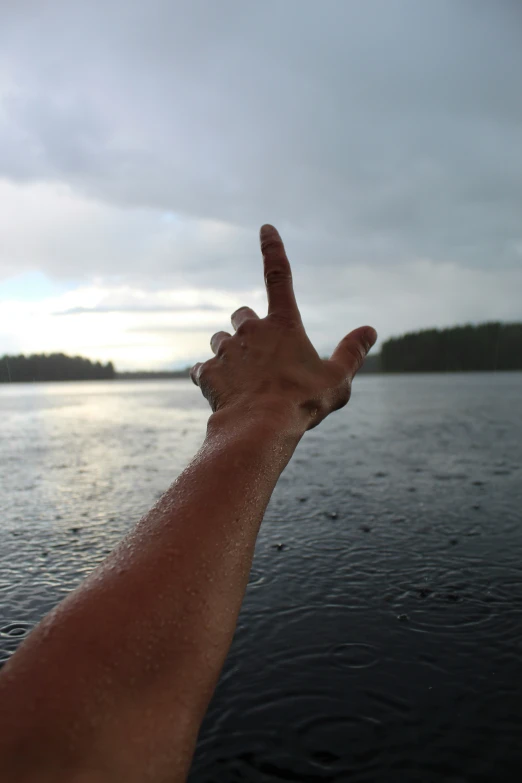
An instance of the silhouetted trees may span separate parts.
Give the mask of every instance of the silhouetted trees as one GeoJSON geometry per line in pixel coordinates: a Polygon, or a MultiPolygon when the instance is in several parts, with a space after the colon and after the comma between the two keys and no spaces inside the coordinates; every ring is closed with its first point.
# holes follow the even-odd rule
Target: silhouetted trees
{"type": "Polygon", "coordinates": [[[60,353],[47,355],[41,354],[10,356],[4,355],[0,360],[0,382],[64,381],[69,380],[91,380],[112,379],[116,376],[112,361],[104,365],[79,356],[71,357],[60,353]]]}
{"type": "Polygon", "coordinates": [[[152,380],[175,379],[184,379],[190,377],[190,367],[185,368],[187,369],[181,370],[149,371],[131,371],[117,372],[116,376],[118,380],[152,380]]]}
{"type": "MultiPolygon", "coordinates": [[[[365,363],[363,372],[433,372],[466,371],[522,370],[522,323],[489,322],[477,325],[467,325],[441,329],[432,329],[415,332],[387,340],[382,346],[380,354],[371,354],[365,363]]],[[[134,379],[177,378],[188,377],[188,370],[153,373],[142,372],[117,374],[111,361],[104,365],[79,356],[72,357],[60,353],[47,355],[43,354],[11,356],[0,357],[0,383],[17,382],[113,379],[134,379]]]]}
{"type": "Polygon", "coordinates": [[[382,371],[381,362],[381,354],[371,352],[366,358],[362,366],[358,372],[363,374],[368,373],[374,373],[382,371]]]}
{"type": "Polygon", "coordinates": [[[437,329],[425,330],[390,339],[383,344],[381,351],[381,367],[384,372],[486,371],[497,370],[513,370],[522,369],[522,323],[510,323],[490,322],[474,326],[470,325],[458,326],[441,330],[437,329]]]}

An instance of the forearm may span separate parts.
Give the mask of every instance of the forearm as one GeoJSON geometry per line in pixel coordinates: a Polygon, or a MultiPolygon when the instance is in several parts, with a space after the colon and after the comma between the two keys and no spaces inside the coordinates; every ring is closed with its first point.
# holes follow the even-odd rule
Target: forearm
{"type": "Polygon", "coordinates": [[[217,413],[211,416],[207,439],[195,460],[149,514],[85,583],[49,614],[7,664],[0,677],[0,770],[9,783],[103,783],[124,780],[128,783],[184,782],[199,727],[230,644],[248,577],[258,528],[273,489],[302,434],[349,401],[352,380],[377,335],[371,327],[362,327],[346,334],[328,360],[320,359],[304,330],[293,291],[291,271],[279,233],[267,224],[260,231],[269,314],[261,320],[250,308],[238,308],[230,318],[236,334],[218,332],[210,339],[214,357],[191,368],[191,376],[217,413]]]}
{"type": "Polygon", "coordinates": [[[74,780],[73,770],[93,773],[85,780],[184,781],[199,727],[230,644],[247,582],[258,528],[275,484],[300,437],[265,421],[241,419],[229,413],[211,417],[206,442],[189,467],[107,560],[37,628],[5,668],[0,677],[1,728],[0,741],[1,756],[12,764],[18,758],[10,780],[74,780]]]}

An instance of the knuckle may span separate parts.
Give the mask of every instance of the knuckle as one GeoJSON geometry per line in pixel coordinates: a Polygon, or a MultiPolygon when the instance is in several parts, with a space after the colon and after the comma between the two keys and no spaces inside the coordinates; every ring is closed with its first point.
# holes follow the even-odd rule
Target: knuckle
{"type": "Polygon", "coordinates": [[[224,357],[230,347],[232,338],[230,337],[224,337],[220,342],[216,352],[216,357],[220,358],[224,357]]]}
{"type": "Polygon", "coordinates": [[[250,311],[250,309],[249,307],[245,305],[238,308],[234,311],[231,317],[233,318],[238,315],[243,311],[250,311]]]}
{"type": "Polygon", "coordinates": [[[236,331],[236,335],[242,337],[251,334],[254,328],[256,323],[255,319],[249,318],[243,321],[238,327],[236,331]]]}
{"type": "Polygon", "coordinates": [[[275,312],[269,314],[267,317],[268,322],[272,324],[277,329],[283,328],[287,330],[292,330],[296,331],[299,330],[300,325],[292,313],[282,312],[275,312]]]}
{"type": "Polygon", "coordinates": [[[189,374],[191,379],[195,385],[198,385],[197,372],[199,367],[199,363],[196,363],[190,370],[189,374]]]}
{"type": "Polygon", "coordinates": [[[363,348],[360,344],[356,343],[350,345],[347,349],[347,354],[352,361],[353,367],[355,372],[360,368],[365,358],[366,354],[363,348]]]}
{"type": "Polygon", "coordinates": [[[275,287],[284,284],[286,284],[292,280],[290,271],[282,266],[276,267],[267,272],[265,276],[265,280],[267,287],[275,287]]]}
{"type": "Polygon", "coordinates": [[[268,236],[268,237],[261,239],[261,251],[264,253],[270,252],[271,250],[275,250],[280,251],[281,247],[281,241],[278,237],[272,236],[268,236]]]}
{"type": "Polygon", "coordinates": [[[361,344],[357,344],[357,346],[355,350],[356,357],[359,364],[362,364],[367,354],[367,350],[364,345],[361,344]]]}
{"type": "Polygon", "coordinates": [[[199,383],[201,384],[205,383],[208,377],[208,370],[207,370],[205,365],[202,365],[202,366],[199,370],[197,375],[199,383]]]}
{"type": "Polygon", "coordinates": [[[214,369],[215,369],[215,357],[202,364],[198,374],[200,384],[207,384],[211,381],[214,369]]]}

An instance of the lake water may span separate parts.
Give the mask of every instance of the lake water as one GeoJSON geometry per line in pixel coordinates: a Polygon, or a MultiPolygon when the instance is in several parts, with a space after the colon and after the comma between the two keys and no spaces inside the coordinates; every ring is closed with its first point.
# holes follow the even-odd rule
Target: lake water
{"type": "MultiPolygon", "coordinates": [[[[277,486],[260,533],[251,578],[232,648],[201,733],[190,783],[298,781],[463,783],[519,779],[522,760],[522,373],[444,375],[364,376],[356,380],[351,404],[306,435],[277,486]]],[[[160,381],[0,386],[1,443],[0,450],[0,661],[7,658],[34,623],[90,571],[181,471],[202,441],[208,409],[190,381],[160,381]]]]}

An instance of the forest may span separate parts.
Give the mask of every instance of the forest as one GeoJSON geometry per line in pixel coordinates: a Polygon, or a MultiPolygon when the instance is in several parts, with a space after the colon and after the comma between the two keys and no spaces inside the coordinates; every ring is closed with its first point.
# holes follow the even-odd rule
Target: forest
{"type": "MultiPolygon", "coordinates": [[[[371,353],[360,370],[365,373],[382,372],[440,372],[522,370],[522,323],[489,322],[476,325],[465,325],[442,329],[429,329],[405,334],[388,340],[383,343],[380,353],[371,353]]],[[[153,372],[131,372],[117,373],[112,363],[102,364],[79,356],[71,357],[60,353],[7,356],[0,357],[0,383],[18,382],[92,380],[110,380],[116,378],[123,380],[146,380],[188,377],[189,370],[153,372]]]]}
{"type": "Polygon", "coordinates": [[[399,337],[390,339],[383,343],[380,356],[379,369],[383,372],[438,372],[516,370],[522,370],[522,323],[487,322],[477,325],[465,325],[442,329],[432,329],[409,333],[399,337]]]}
{"type": "Polygon", "coordinates": [[[53,354],[35,354],[27,356],[22,355],[12,356],[5,355],[0,358],[0,383],[21,382],[95,380],[102,380],[113,379],[116,374],[111,361],[104,365],[79,356],[71,357],[58,352],[53,354]]]}

